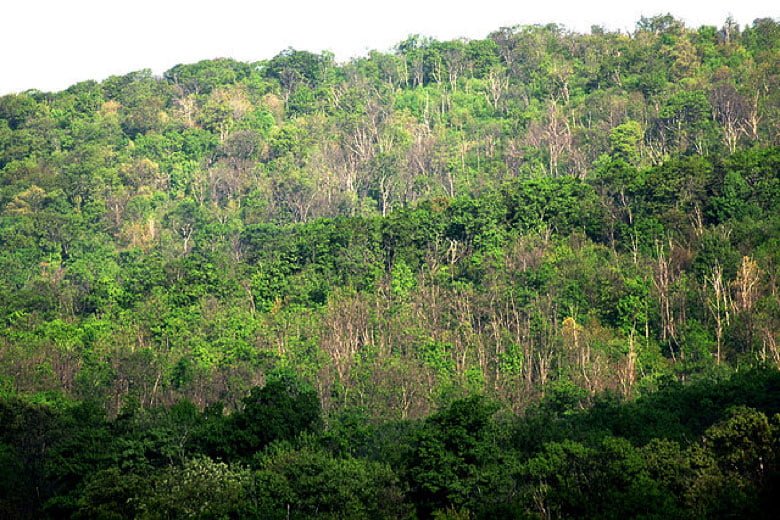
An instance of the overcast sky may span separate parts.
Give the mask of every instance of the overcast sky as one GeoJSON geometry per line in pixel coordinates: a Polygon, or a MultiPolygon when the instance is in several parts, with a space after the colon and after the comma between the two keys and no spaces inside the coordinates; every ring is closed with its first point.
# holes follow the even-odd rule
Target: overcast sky
{"type": "Polygon", "coordinates": [[[640,17],[670,12],[690,26],[706,24],[719,26],[730,15],[742,26],[759,17],[780,17],[780,1],[758,0],[580,0],[470,0],[394,0],[390,1],[352,0],[278,0],[264,1],[214,0],[2,0],[0,38],[0,94],[35,88],[44,91],[60,90],[79,81],[103,78],[149,67],[158,75],[176,64],[223,56],[250,61],[270,58],[287,47],[312,51],[331,50],[340,62],[374,49],[388,50],[412,33],[443,39],[481,38],[501,26],[555,22],[584,33],[594,24],[611,29],[632,30],[640,17]]]}

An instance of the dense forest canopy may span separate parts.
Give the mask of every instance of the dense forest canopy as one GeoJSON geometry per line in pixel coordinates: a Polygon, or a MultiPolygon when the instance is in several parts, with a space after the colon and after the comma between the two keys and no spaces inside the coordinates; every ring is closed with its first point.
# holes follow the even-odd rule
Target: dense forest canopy
{"type": "Polygon", "coordinates": [[[0,516],[112,518],[343,517],[714,517],[765,513],[778,482],[780,382],[780,24],[772,19],[692,28],[669,15],[641,19],[631,34],[594,29],[583,35],[555,25],[503,28],[480,40],[441,41],[412,35],[389,53],[375,52],[339,65],[330,54],[287,49],[268,61],[245,63],[225,58],[175,66],[158,78],[146,70],[78,84],[56,94],[32,91],[0,98],[0,516]]]}

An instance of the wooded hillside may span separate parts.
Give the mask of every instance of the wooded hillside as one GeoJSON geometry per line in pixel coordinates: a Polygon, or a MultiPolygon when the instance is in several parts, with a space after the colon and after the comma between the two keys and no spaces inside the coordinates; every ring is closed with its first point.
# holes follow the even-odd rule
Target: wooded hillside
{"type": "Polygon", "coordinates": [[[0,97],[0,459],[0,515],[167,518],[330,514],[335,517],[448,515],[617,518],[759,514],[777,483],[780,335],[780,24],[760,18],[751,25],[689,28],[669,15],[641,19],[631,35],[594,29],[582,35],[556,25],[503,28],[480,40],[443,42],[412,35],[393,50],[335,64],[332,55],[287,49],[268,61],[245,63],[225,58],[177,66],[158,77],[147,71],[77,84],[57,94],[34,91],[0,97]],[[693,392],[714,398],[693,425],[667,401],[693,392]],[[206,493],[217,493],[207,509],[189,513],[177,508],[206,493]],[[643,410],[656,418],[643,433],[629,416],[643,410]],[[248,493],[252,510],[229,509],[248,493]],[[725,384],[739,398],[716,400],[725,384]],[[395,454],[389,443],[396,434],[406,448],[395,454]],[[598,478],[626,478],[612,486],[594,481],[598,478]],[[346,489],[322,491],[334,479],[346,489]]]}

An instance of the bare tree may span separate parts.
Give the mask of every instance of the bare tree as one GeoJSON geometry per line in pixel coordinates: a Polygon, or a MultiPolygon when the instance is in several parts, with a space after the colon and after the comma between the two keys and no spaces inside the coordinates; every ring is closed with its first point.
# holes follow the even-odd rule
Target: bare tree
{"type": "MultiPolygon", "coordinates": [[[[659,306],[661,325],[661,340],[668,343],[672,359],[676,361],[677,354],[675,349],[680,347],[678,325],[683,319],[677,315],[679,312],[678,308],[685,308],[678,300],[675,288],[681,274],[679,262],[675,262],[673,254],[677,249],[670,239],[667,250],[662,242],[656,242],[656,261],[654,267],[652,280],[659,306]]],[[[685,356],[680,350],[679,355],[685,356]]]]}
{"type": "Polygon", "coordinates": [[[713,117],[720,123],[723,133],[723,140],[730,153],[734,153],[736,149],[740,136],[749,132],[749,104],[733,85],[724,81],[714,87],[710,95],[710,100],[713,110],[713,117]]]}
{"type": "Polygon", "coordinates": [[[547,152],[548,164],[548,173],[552,176],[558,176],[560,163],[566,153],[571,151],[572,145],[572,132],[568,121],[563,115],[556,100],[552,99],[549,103],[546,117],[544,121],[539,123],[533,122],[530,126],[525,140],[532,146],[543,149],[547,152]]]}
{"type": "Polygon", "coordinates": [[[357,294],[330,298],[327,310],[323,319],[323,332],[321,343],[323,350],[330,356],[336,371],[339,381],[345,388],[349,387],[350,370],[357,354],[362,346],[373,343],[374,336],[370,319],[370,307],[365,296],[357,294]]]}
{"type": "Polygon", "coordinates": [[[498,67],[494,67],[489,71],[487,78],[487,84],[488,88],[486,94],[486,98],[496,111],[499,109],[499,103],[504,95],[509,85],[509,78],[505,69],[498,67]]]}
{"type": "Polygon", "coordinates": [[[705,277],[705,289],[708,293],[707,304],[716,326],[716,362],[719,366],[722,356],[722,344],[724,331],[725,327],[729,325],[730,319],[730,311],[731,306],[729,292],[723,278],[723,271],[721,265],[717,264],[711,268],[710,274],[705,277]]]}
{"type": "Polygon", "coordinates": [[[750,312],[757,300],[759,295],[758,291],[761,274],[761,270],[756,262],[748,256],[744,256],[737,273],[735,280],[731,284],[734,291],[734,296],[732,299],[732,306],[734,311],[743,313],[750,312]]]}

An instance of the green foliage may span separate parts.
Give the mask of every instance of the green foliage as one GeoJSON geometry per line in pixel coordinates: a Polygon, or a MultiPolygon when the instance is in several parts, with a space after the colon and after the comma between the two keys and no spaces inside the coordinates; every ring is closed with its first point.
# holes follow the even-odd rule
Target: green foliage
{"type": "Polygon", "coordinates": [[[220,412],[209,419],[199,433],[201,442],[209,452],[220,457],[237,458],[249,458],[274,441],[292,441],[301,434],[316,432],[321,428],[321,411],[319,399],[314,391],[305,383],[289,375],[284,375],[271,381],[261,388],[255,386],[243,400],[241,410],[229,416],[223,416],[220,412]]]}
{"type": "Polygon", "coordinates": [[[246,514],[245,488],[250,477],[248,472],[239,468],[232,468],[224,463],[202,457],[189,460],[181,467],[172,467],[157,474],[148,489],[148,495],[140,498],[138,506],[138,518],[223,518],[233,516],[242,516],[246,514]]]}
{"type": "Polygon", "coordinates": [[[484,465],[492,463],[498,454],[491,452],[489,429],[490,418],[497,410],[496,405],[479,396],[454,402],[449,408],[430,417],[426,425],[417,435],[406,465],[411,493],[418,508],[418,513],[424,516],[430,514],[435,510],[450,507],[460,507],[478,504],[480,472],[484,465]]]}
{"type": "Polygon", "coordinates": [[[214,60],[206,60],[193,64],[179,64],[164,73],[163,78],[173,84],[183,89],[186,94],[208,94],[216,88],[235,84],[248,76],[251,68],[249,64],[238,62],[234,60],[222,58],[214,60]]]}
{"type": "Polygon", "coordinates": [[[629,121],[617,126],[610,131],[609,138],[611,148],[610,152],[613,158],[625,161],[630,164],[636,164],[639,160],[639,145],[643,137],[644,133],[639,123],[635,121],[629,121]]]}
{"type": "Polygon", "coordinates": [[[262,462],[258,474],[260,481],[257,492],[262,498],[257,513],[280,518],[309,518],[313,517],[336,518],[402,518],[408,516],[408,507],[404,502],[398,479],[389,467],[383,464],[363,459],[347,458],[336,458],[322,451],[305,448],[300,450],[272,450],[262,462]]]}

